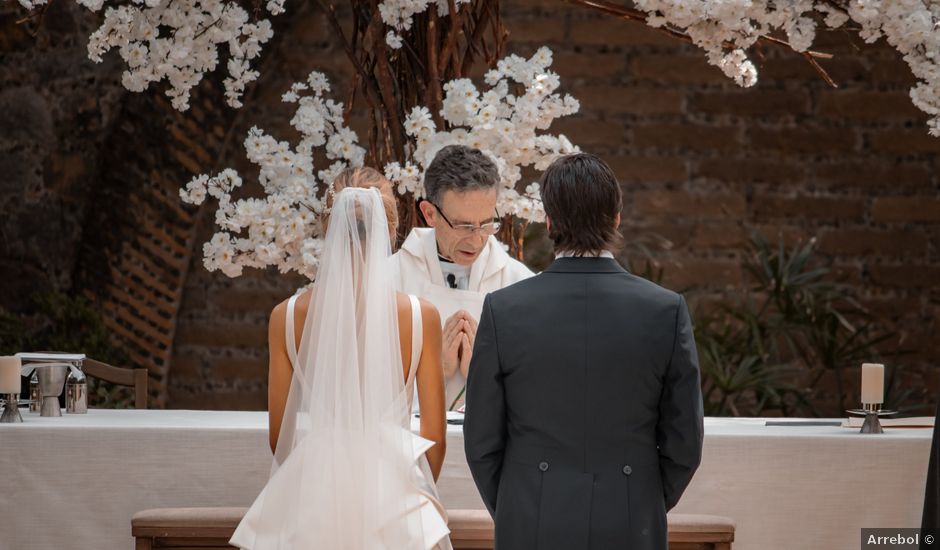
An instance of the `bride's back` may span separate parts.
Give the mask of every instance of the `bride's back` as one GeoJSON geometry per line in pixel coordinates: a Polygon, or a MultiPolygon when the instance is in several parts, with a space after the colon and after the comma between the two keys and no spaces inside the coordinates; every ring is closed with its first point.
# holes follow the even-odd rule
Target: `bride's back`
{"type": "MultiPolygon", "coordinates": [[[[396,293],[396,301],[399,333],[398,337],[401,351],[401,362],[404,378],[408,378],[412,352],[412,338],[413,334],[411,304],[407,295],[400,293],[396,293]]],[[[294,310],[294,328],[295,350],[299,350],[304,325],[314,292],[308,289],[297,297],[294,310]]],[[[286,316],[287,312],[287,299],[275,309],[284,309],[281,315],[286,316]]],[[[282,341],[286,341],[286,331],[281,335],[282,341]]],[[[422,307],[423,312],[426,307],[422,307]]]]}
{"type": "MultiPolygon", "coordinates": [[[[345,415],[368,403],[364,410],[379,410],[394,403],[400,396],[396,391],[405,390],[408,410],[415,387],[421,412],[421,435],[438,444],[427,453],[436,477],[443,460],[445,427],[443,376],[440,363],[441,347],[441,322],[436,308],[425,300],[413,301],[421,311],[412,311],[412,297],[395,292],[394,302],[386,292],[393,292],[390,278],[382,265],[397,229],[397,206],[388,181],[374,169],[360,168],[343,172],[334,181],[334,192],[325,196],[329,214],[321,222],[327,233],[321,259],[323,270],[313,288],[283,302],[274,308],[269,323],[269,378],[268,397],[270,444],[276,454],[288,453],[278,443],[293,382],[305,382],[307,367],[322,362],[343,365],[360,362],[359,367],[369,380],[358,380],[355,374],[343,368],[325,371],[327,379],[318,375],[309,379],[321,383],[305,386],[309,393],[301,394],[320,411],[318,418],[333,418],[337,422],[358,421],[356,416],[345,419],[330,417],[334,410],[329,403],[342,402],[351,406],[337,409],[345,415]],[[403,385],[392,377],[396,365],[400,365],[403,385]],[[397,315],[397,329],[393,325],[392,311],[397,315]]],[[[368,415],[367,422],[375,421],[376,417],[368,415]]]]}
{"type": "MultiPolygon", "coordinates": [[[[440,362],[442,341],[440,316],[436,308],[425,300],[420,300],[422,327],[422,346],[417,371],[414,377],[421,411],[420,424],[420,435],[436,444],[427,453],[434,479],[440,474],[446,448],[445,411],[443,374],[440,362]]],[[[286,326],[289,299],[276,306],[272,312],[269,327],[269,384],[268,391],[270,448],[275,453],[293,372],[289,357],[286,326]]],[[[411,302],[407,295],[396,293],[396,301],[403,380],[408,380],[411,361],[413,336],[411,302]]],[[[296,298],[293,312],[294,336],[294,349],[299,350],[304,325],[314,292],[307,290],[296,298]]]]}

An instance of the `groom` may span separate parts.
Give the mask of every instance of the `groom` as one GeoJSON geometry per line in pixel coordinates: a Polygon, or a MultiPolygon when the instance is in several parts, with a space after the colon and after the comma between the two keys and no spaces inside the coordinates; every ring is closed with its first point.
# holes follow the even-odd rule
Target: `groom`
{"type": "Polygon", "coordinates": [[[495,522],[497,550],[667,550],[666,511],[675,506],[699,465],[703,440],[703,406],[697,357],[688,308],[681,296],[625,271],[608,251],[618,244],[622,192],[610,168],[596,156],[581,153],[559,158],[543,173],[541,191],[549,234],[555,245],[556,261],[541,274],[486,296],[469,371],[464,431],[467,458],[474,480],[495,522]]]}

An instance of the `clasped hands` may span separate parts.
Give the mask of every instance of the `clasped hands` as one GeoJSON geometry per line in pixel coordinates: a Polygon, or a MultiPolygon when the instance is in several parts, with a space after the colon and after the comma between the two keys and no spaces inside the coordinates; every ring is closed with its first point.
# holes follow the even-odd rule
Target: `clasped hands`
{"type": "Polygon", "coordinates": [[[477,329],[477,321],[465,310],[459,310],[446,320],[442,333],[443,344],[442,349],[442,365],[445,377],[450,378],[459,370],[465,379],[468,377],[469,367],[477,329]]]}

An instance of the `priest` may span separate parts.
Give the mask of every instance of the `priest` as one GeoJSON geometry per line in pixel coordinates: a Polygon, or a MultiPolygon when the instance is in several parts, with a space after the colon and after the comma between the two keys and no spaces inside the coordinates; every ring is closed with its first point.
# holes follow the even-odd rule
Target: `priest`
{"type": "Polygon", "coordinates": [[[468,372],[476,330],[485,294],[505,287],[533,275],[525,265],[510,257],[494,235],[500,229],[500,217],[496,209],[499,177],[496,165],[479,150],[460,145],[450,145],[441,149],[426,170],[424,178],[425,198],[418,205],[429,227],[413,229],[391,261],[400,292],[416,295],[429,301],[437,307],[443,323],[443,351],[442,362],[445,378],[446,402],[451,409],[460,406],[468,372]]]}

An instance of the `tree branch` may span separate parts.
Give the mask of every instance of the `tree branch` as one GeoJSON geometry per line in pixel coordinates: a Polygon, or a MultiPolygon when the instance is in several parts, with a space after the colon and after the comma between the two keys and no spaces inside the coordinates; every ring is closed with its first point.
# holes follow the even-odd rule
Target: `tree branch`
{"type": "Polygon", "coordinates": [[[464,58],[463,65],[459,74],[467,74],[471,67],[475,56],[469,53],[478,50],[480,44],[484,42],[483,37],[490,18],[490,13],[486,6],[485,2],[481,8],[481,12],[476,19],[476,25],[468,46],[469,52],[464,58]]]}
{"type": "MultiPolygon", "coordinates": [[[[443,129],[444,125],[440,113],[442,102],[442,85],[438,65],[438,43],[437,28],[438,18],[436,10],[433,6],[429,9],[428,23],[426,39],[427,43],[428,62],[427,66],[428,70],[428,83],[426,103],[438,128],[443,129]]],[[[441,60],[445,60],[442,56],[441,60]]]]}
{"type": "Polygon", "coordinates": [[[443,73],[453,54],[457,43],[457,40],[462,30],[461,17],[462,19],[461,11],[456,8],[455,0],[448,0],[451,20],[450,30],[447,39],[446,44],[441,53],[437,69],[438,73],[443,73]]]}
{"type": "MultiPolygon", "coordinates": [[[[593,9],[618,18],[633,21],[646,22],[648,14],[640,10],[628,8],[603,0],[563,0],[570,3],[593,9]]],[[[838,87],[825,70],[816,62],[816,58],[825,59],[832,59],[832,54],[810,50],[803,52],[799,52],[813,67],[825,82],[833,87],[838,87]]],[[[668,26],[666,27],[651,27],[656,30],[683,41],[695,44],[688,34],[668,26]]],[[[768,42],[776,45],[783,46],[795,51],[788,42],[768,35],[761,35],[756,42],[768,42]]],[[[733,43],[725,42],[722,46],[728,49],[738,48],[733,43]]]]}
{"type": "Polygon", "coordinates": [[[373,18],[366,32],[371,36],[376,66],[375,74],[378,85],[379,94],[385,109],[386,135],[390,135],[394,151],[389,158],[404,158],[404,147],[403,126],[399,116],[394,83],[391,73],[384,35],[382,31],[384,26],[377,5],[373,11],[373,18]]]}

